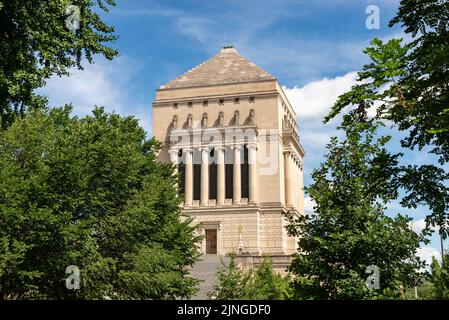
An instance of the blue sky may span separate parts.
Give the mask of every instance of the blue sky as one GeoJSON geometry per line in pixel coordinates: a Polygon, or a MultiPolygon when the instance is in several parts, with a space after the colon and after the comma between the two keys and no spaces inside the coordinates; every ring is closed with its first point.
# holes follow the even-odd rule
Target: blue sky
{"type": "MultiPolygon", "coordinates": [[[[310,184],[310,171],[320,163],[330,136],[338,134],[335,130],[338,120],[323,126],[321,120],[337,97],[355,83],[356,73],[367,60],[362,51],[375,36],[384,39],[403,36],[399,27],[388,28],[388,21],[395,15],[399,0],[298,0],[246,1],[242,0],[184,1],[117,0],[117,6],[107,15],[103,14],[105,20],[115,27],[120,39],[112,45],[120,51],[120,56],[111,62],[97,57],[94,65],[87,65],[84,71],[73,70],[71,77],[52,78],[41,92],[48,95],[51,105],[56,106],[69,102],[74,103],[74,112],[79,115],[87,115],[94,105],[105,105],[107,110],[129,115],[135,115],[151,136],[151,105],[158,87],[214,55],[225,45],[234,45],[240,53],[275,76],[284,88],[297,113],[302,141],[307,153],[305,160],[305,184],[310,184]],[[377,5],[380,10],[380,30],[366,29],[365,22],[368,16],[365,11],[368,5],[377,5]]],[[[412,152],[405,155],[406,162],[421,164],[435,161],[425,153],[412,152]]],[[[424,207],[413,214],[415,228],[422,227],[426,212],[424,207]]],[[[433,237],[432,245],[422,250],[421,255],[427,258],[438,251],[437,237],[433,237]]],[[[407,212],[394,203],[389,209],[389,213],[407,212]]],[[[395,135],[391,148],[398,150],[399,135],[395,135]]],[[[308,199],[308,211],[313,205],[308,199]]]]}

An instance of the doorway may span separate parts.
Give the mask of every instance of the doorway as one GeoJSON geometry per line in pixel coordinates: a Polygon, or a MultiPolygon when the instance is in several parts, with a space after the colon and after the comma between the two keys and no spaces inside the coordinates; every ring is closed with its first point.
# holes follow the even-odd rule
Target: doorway
{"type": "Polygon", "coordinates": [[[217,254],[217,229],[207,229],[205,230],[206,246],[206,254],[217,254]]]}

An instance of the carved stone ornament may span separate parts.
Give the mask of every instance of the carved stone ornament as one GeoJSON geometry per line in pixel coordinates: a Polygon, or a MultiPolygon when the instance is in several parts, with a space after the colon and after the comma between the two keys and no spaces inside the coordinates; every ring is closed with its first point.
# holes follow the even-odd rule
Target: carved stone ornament
{"type": "Polygon", "coordinates": [[[219,127],[223,127],[224,125],[224,113],[225,112],[221,111],[219,113],[219,122],[218,120],[219,127]]]}
{"type": "Polygon", "coordinates": [[[189,114],[187,118],[187,128],[191,129],[193,126],[193,118],[192,114],[189,114]]]}
{"type": "Polygon", "coordinates": [[[249,119],[249,124],[251,125],[255,125],[255,110],[253,109],[250,110],[249,119]]]}
{"type": "Polygon", "coordinates": [[[202,124],[201,122],[202,128],[207,128],[208,124],[208,115],[207,113],[203,113],[202,120],[202,124]]]}
{"type": "Polygon", "coordinates": [[[178,116],[176,115],[173,116],[172,125],[172,127],[175,131],[178,127],[178,116]]]}
{"type": "Polygon", "coordinates": [[[234,125],[239,126],[240,124],[240,114],[238,110],[236,110],[234,114],[234,125]]]}

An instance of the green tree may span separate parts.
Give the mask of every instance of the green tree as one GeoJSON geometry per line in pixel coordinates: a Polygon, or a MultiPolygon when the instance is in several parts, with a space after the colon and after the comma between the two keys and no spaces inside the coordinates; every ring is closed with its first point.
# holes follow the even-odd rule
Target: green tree
{"type": "Polygon", "coordinates": [[[343,129],[347,137],[341,142],[334,136],[327,146],[328,152],[322,165],[312,173],[313,183],[306,190],[316,204],[314,208],[316,215],[299,217],[290,224],[289,233],[299,237],[299,251],[290,268],[295,276],[295,296],[313,299],[372,299],[393,298],[399,296],[399,285],[410,286],[417,282],[418,275],[416,271],[423,265],[415,254],[422,237],[414,233],[409,226],[411,219],[399,215],[394,218],[387,217],[384,212],[386,204],[397,196],[397,192],[391,182],[398,173],[397,165],[400,155],[390,155],[385,148],[385,144],[389,141],[389,137],[376,138],[378,123],[360,122],[345,116],[343,129]],[[380,290],[370,289],[365,285],[369,275],[366,271],[368,266],[378,266],[380,273],[380,290]]]}
{"type": "Polygon", "coordinates": [[[432,258],[431,269],[430,281],[433,285],[433,289],[432,291],[434,299],[440,299],[449,300],[449,254],[445,254],[445,258],[441,264],[438,261],[435,257],[432,258]]]}
{"type": "Polygon", "coordinates": [[[290,276],[282,276],[275,272],[269,258],[265,257],[260,266],[255,270],[243,270],[237,266],[235,255],[231,255],[230,265],[226,265],[223,261],[217,273],[217,280],[212,291],[208,294],[210,298],[221,300],[236,300],[240,299],[253,300],[283,300],[291,298],[290,276]]]}
{"type": "Polygon", "coordinates": [[[263,300],[283,300],[290,299],[292,294],[291,285],[291,279],[289,275],[285,276],[282,276],[274,271],[270,258],[265,257],[261,264],[254,273],[252,285],[247,288],[246,299],[263,300]]]}
{"type": "Polygon", "coordinates": [[[246,288],[250,282],[250,278],[249,274],[242,271],[237,265],[235,255],[231,255],[229,266],[222,260],[219,270],[217,272],[217,281],[214,285],[213,291],[209,292],[208,296],[213,299],[224,300],[234,300],[241,299],[245,294],[246,288]]]}
{"type": "Polygon", "coordinates": [[[177,178],[171,165],[157,162],[155,158],[160,146],[156,141],[145,139],[146,134],[134,118],[105,113],[102,108],[96,108],[91,116],[80,119],[70,116],[70,106],[63,109],[29,111],[0,134],[0,299],[48,298],[67,299],[171,299],[177,297],[189,298],[195,291],[197,281],[189,277],[189,269],[197,260],[196,239],[189,219],[180,217],[179,204],[183,201],[177,195],[175,186],[177,178]],[[67,290],[65,269],[70,265],[77,265],[81,272],[81,289],[72,291],[67,290]]]}
{"type": "Polygon", "coordinates": [[[117,51],[105,45],[117,39],[113,27],[107,25],[100,17],[98,8],[107,13],[111,6],[115,5],[114,0],[49,0],[45,1],[37,0],[0,0],[0,129],[10,125],[17,114],[22,114],[27,107],[42,107],[45,103],[45,99],[34,94],[35,89],[44,86],[46,79],[53,75],[66,75],[72,67],[82,68],[83,57],[90,63],[96,54],[100,54],[110,59],[117,55],[117,51]],[[68,5],[76,5],[80,11],[79,29],[71,30],[66,26],[68,5]]]}
{"type": "Polygon", "coordinates": [[[408,137],[403,140],[403,145],[409,148],[429,146],[433,146],[432,152],[441,156],[442,161],[449,161],[449,137],[446,132],[449,128],[449,115],[448,111],[449,93],[449,3],[445,0],[402,0],[396,17],[390,22],[390,26],[401,24],[405,31],[412,39],[411,43],[403,44],[401,39],[393,39],[384,44],[380,39],[374,39],[371,46],[365,50],[371,60],[358,75],[360,83],[353,87],[351,91],[341,96],[326,119],[328,120],[341,112],[344,107],[354,104],[358,108],[368,108],[379,102],[378,118],[391,120],[397,124],[399,129],[407,131],[408,137]]]}
{"type": "MultiPolygon", "coordinates": [[[[421,283],[416,287],[416,291],[418,298],[418,300],[430,300],[434,299],[433,297],[434,285],[427,279],[426,274],[427,273],[422,273],[421,276],[421,283]]],[[[411,288],[406,288],[405,297],[408,300],[414,300],[416,299],[415,294],[415,288],[413,287],[409,287],[411,288]]]]}
{"type": "Polygon", "coordinates": [[[401,39],[393,39],[385,43],[375,38],[365,52],[371,60],[358,75],[358,83],[348,92],[340,96],[325,121],[328,121],[348,107],[350,108],[349,114],[354,114],[366,119],[366,111],[373,106],[377,106],[377,114],[375,118],[393,123],[399,131],[403,131],[406,136],[401,143],[404,148],[421,150],[426,147],[430,147],[430,152],[438,156],[440,165],[410,166],[402,166],[402,173],[398,178],[398,186],[403,187],[407,195],[402,201],[402,205],[409,208],[427,204],[431,213],[426,217],[427,227],[436,226],[444,239],[449,236],[449,230],[446,223],[449,219],[449,189],[447,185],[449,174],[443,164],[449,161],[449,89],[449,2],[445,0],[401,0],[397,15],[390,21],[390,27],[399,23],[412,40],[405,45],[401,39]]]}

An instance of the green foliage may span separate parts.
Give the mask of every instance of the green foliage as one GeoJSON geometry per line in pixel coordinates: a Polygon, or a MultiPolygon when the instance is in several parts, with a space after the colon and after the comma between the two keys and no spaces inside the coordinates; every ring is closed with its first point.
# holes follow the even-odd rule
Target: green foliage
{"type": "Polygon", "coordinates": [[[295,296],[313,299],[373,299],[394,298],[398,296],[400,284],[408,285],[415,284],[418,278],[416,270],[423,265],[415,255],[422,237],[414,233],[409,226],[411,219],[399,215],[394,218],[384,215],[385,205],[397,196],[397,192],[392,182],[398,173],[398,155],[390,155],[384,147],[390,137],[383,137],[376,139],[377,123],[360,122],[345,118],[347,125],[341,128],[346,132],[346,140],[340,141],[333,137],[327,147],[328,151],[324,163],[312,172],[313,184],[306,189],[315,204],[315,216],[302,216],[290,222],[289,232],[299,237],[299,251],[289,269],[295,274],[295,296]],[[376,265],[380,271],[380,290],[368,289],[365,284],[367,278],[366,267],[376,265]]]}
{"type": "Polygon", "coordinates": [[[426,233],[430,233],[431,227],[436,227],[440,235],[445,239],[449,234],[449,230],[447,227],[447,222],[449,219],[449,187],[447,183],[449,180],[449,173],[442,168],[432,165],[424,165],[420,166],[412,165],[401,167],[401,172],[398,176],[397,185],[407,191],[401,202],[402,206],[415,209],[420,205],[427,205],[431,213],[426,218],[426,233]]]}
{"type": "MultiPolygon", "coordinates": [[[[429,300],[433,299],[433,290],[434,286],[433,285],[430,281],[426,280],[423,280],[422,284],[420,284],[417,288],[418,299],[421,300],[429,300]]],[[[411,294],[413,291],[413,296],[414,294],[414,290],[410,290],[411,294]]]]}
{"type": "Polygon", "coordinates": [[[434,145],[433,152],[440,156],[440,160],[445,162],[449,161],[449,136],[447,132],[449,128],[449,113],[447,112],[449,100],[449,44],[449,2],[445,0],[402,0],[397,15],[389,25],[400,24],[405,28],[405,32],[414,38],[406,57],[407,61],[406,74],[398,81],[404,89],[404,98],[412,103],[412,107],[403,111],[397,104],[392,110],[392,118],[399,126],[400,130],[410,130],[410,135],[404,142],[405,146],[413,148],[414,146],[421,148],[426,145],[434,145]]]}
{"type": "Polygon", "coordinates": [[[99,14],[98,8],[108,13],[110,7],[115,5],[114,0],[49,0],[45,1],[37,0],[0,0],[0,128],[4,128],[12,123],[15,115],[23,113],[26,107],[36,108],[45,105],[43,98],[33,94],[34,89],[44,86],[46,79],[53,75],[66,75],[72,67],[82,68],[83,56],[88,62],[92,62],[93,55],[100,54],[111,60],[118,52],[105,44],[112,42],[118,38],[114,34],[114,29],[103,22],[99,14]],[[74,32],[67,28],[66,23],[68,5],[76,5],[80,10],[80,22],[79,29],[74,32]]]}
{"type": "Polygon", "coordinates": [[[397,186],[404,188],[406,195],[402,202],[403,207],[415,208],[419,205],[427,205],[431,212],[426,219],[427,227],[438,227],[441,235],[446,239],[449,235],[449,230],[446,223],[449,219],[449,190],[448,186],[449,174],[443,165],[449,161],[449,85],[449,2],[445,0],[401,0],[397,16],[390,22],[390,26],[400,24],[413,41],[404,45],[401,39],[393,39],[385,43],[375,38],[365,52],[371,60],[358,75],[358,84],[352,87],[350,91],[340,96],[325,121],[330,120],[349,106],[349,115],[360,120],[366,120],[367,109],[375,105],[377,109],[376,119],[395,124],[398,129],[407,135],[400,143],[406,148],[421,150],[426,147],[430,147],[430,152],[438,156],[440,167],[436,165],[419,166],[406,166],[401,168],[402,173],[396,182],[397,186]]]}
{"type": "Polygon", "coordinates": [[[340,96],[334,105],[329,115],[325,118],[325,122],[329,121],[350,104],[358,107],[350,113],[352,113],[363,116],[367,109],[373,106],[376,101],[381,103],[377,113],[378,118],[384,116],[389,107],[402,102],[398,100],[398,95],[401,89],[397,84],[398,78],[404,75],[404,69],[407,64],[406,58],[406,54],[409,49],[409,45],[402,45],[402,40],[393,39],[384,44],[380,39],[376,38],[371,42],[371,46],[365,49],[364,53],[368,55],[372,62],[364,66],[362,71],[358,73],[358,84],[352,87],[350,91],[340,96]]]}
{"type": "Polygon", "coordinates": [[[247,271],[240,269],[237,265],[235,255],[231,255],[231,260],[229,266],[226,266],[223,261],[221,267],[217,273],[218,279],[213,291],[208,294],[210,298],[221,300],[237,300],[241,299],[252,300],[284,300],[291,298],[291,288],[290,286],[291,280],[289,276],[283,277],[275,272],[269,259],[265,257],[261,265],[255,271],[251,269],[247,271]]]}
{"type": "Polygon", "coordinates": [[[190,219],[180,220],[179,209],[180,199],[175,188],[176,180],[172,165],[155,162],[155,154],[159,148],[159,143],[145,138],[146,134],[134,118],[105,113],[102,108],[96,108],[91,116],[80,119],[70,117],[70,106],[63,109],[29,111],[0,134],[0,297],[6,299],[40,298],[87,299],[171,299],[175,297],[189,297],[194,293],[196,281],[188,277],[189,269],[198,258],[190,219]],[[81,273],[81,290],[70,291],[65,288],[66,268],[69,264],[79,266],[81,273]]]}
{"type": "Polygon", "coordinates": [[[250,275],[242,271],[237,265],[235,255],[230,256],[231,259],[228,267],[222,259],[221,265],[217,273],[217,282],[215,283],[213,291],[208,293],[209,297],[214,299],[223,300],[233,300],[242,299],[243,296],[245,296],[246,288],[250,280],[250,275]]]}
{"type": "Polygon", "coordinates": [[[449,300],[449,254],[445,254],[445,258],[442,264],[437,261],[435,257],[432,258],[431,269],[431,273],[430,280],[433,285],[433,289],[432,291],[434,299],[440,299],[449,300]]]}
{"type": "MultiPolygon", "coordinates": [[[[421,277],[422,279],[422,283],[417,286],[417,290],[418,300],[431,300],[435,299],[433,294],[434,288],[433,284],[422,275],[421,277]]],[[[415,293],[415,289],[414,287],[412,288],[406,288],[405,293],[405,299],[408,300],[416,300],[415,293]]]]}
{"type": "Polygon", "coordinates": [[[247,287],[246,299],[265,300],[283,300],[291,298],[290,276],[282,276],[274,271],[271,262],[268,258],[264,258],[262,263],[255,272],[251,285],[247,287]]]}
{"type": "Polygon", "coordinates": [[[413,39],[410,44],[403,45],[401,39],[393,39],[384,44],[381,40],[375,38],[365,52],[371,60],[358,75],[360,83],[353,87],[351,91],[341,96],[326,119],[327,121],[342,111],[344,107],[354,104],[358,107],[366,108],[372,106],[375,102],[380,103],[378,114],[379,118],[391,120],[398,125],[399,130],[407,131],[408,137],[403,140],[403,146],[410,148],[422,148],[428,145],[433,147],[432,152],[440,156],[440,161],[445,162],[449,160],[449,136],[446,132],[449,128],[449,113],[447,112],[449,99],[449,24],[449,3],[444,0],[402,0],[396,17],[391,21],[390,25],[401,24],[413,39]]]}

